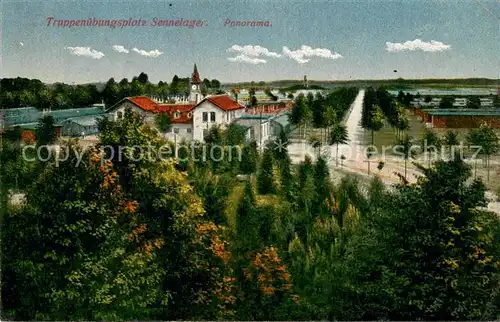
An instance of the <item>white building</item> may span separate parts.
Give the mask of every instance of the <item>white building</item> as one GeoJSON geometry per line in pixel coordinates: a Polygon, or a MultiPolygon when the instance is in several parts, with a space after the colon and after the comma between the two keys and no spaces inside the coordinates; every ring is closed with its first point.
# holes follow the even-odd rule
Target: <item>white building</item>
{"type": "Polygon", "coordinates": [[[190,84],[190,93],[187,100],[180,100],[173,104],[164,104],[145,96],[141,96],[126,98],[116,104],[106,111],[111,119],[117,120],[123,117],[126,109],[129,108],[133,111],[145,117],[145,121],[154,123],[156,115],[166,113],[170,116],[172,123],[170,130],[164,135],[171,140],[176,141],[188,140],[186,141],[196,140],[202,142],[208,130],[213,126],[219,126],[224,128],[230,123],[244,114],[245,107],[227,95],[214,95],[203,98],[200,87],[202,82],[199,76],[196,65],[195,65],[190,84]]]}

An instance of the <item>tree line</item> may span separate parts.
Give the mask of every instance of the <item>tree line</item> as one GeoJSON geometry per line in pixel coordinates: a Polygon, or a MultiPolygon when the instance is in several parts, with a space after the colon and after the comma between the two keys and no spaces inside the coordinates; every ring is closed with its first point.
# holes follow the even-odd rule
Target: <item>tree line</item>
{"type": "MultiPolygon", "coordinates": [[[[157,85],[150,82],[147,74],[143,72],[129,80],[125,78],[117,82],[112,77],[107,81],[103,89],[99,90],[95,84],[79,85],[70,85],[61,83],[45,84],[36,79],[19,78],[4,78],[0,80],[0,98],[1,106],[5,109],[32,106],[41,109],[65,109],[86,107],[103,102],[109,107],[126,97],[142,95],[154,96],[166,99],[172,96],[185,96],[189,94],[189,78],[179,78],[176,74],[172,79],[171,84],[160,80],[157,85]]],[[[220,80],[214,79],[210,80],[206,78],[202,82],[202,94],[215,93],[222,93],[220,80]]]]}

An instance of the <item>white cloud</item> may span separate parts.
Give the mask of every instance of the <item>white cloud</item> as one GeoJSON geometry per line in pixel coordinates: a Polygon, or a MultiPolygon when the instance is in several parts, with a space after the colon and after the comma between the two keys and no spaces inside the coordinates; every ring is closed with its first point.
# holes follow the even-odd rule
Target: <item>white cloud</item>
{"type": "Polygon", "coordinates": [[[112,46],[113,49],[118,52],[123,53],[127,53],[131,52],[124,47],[124,46],[119,45],[116,45],[112,46]]]}
{"type": "Polygon", "coordinates": [[[245,63],[254,64],[266,63],[267,61],[258,57],[266,57],[279,58],[283,56],[275,52],[271,52],[266,48],[256,45],[248,45],[242,46],[238,45],[234,45],[226,51],[231,52],[236,52],[241,54],[234,57],[228,58],[229,61],[237,62],[241,62],[245,63]]]}
{"type": "Polygon", "coordinates": [[[72,55],[90,57],[94,59],[100,59],[105,56],[104,53],[94,50],[93,50],[89,47],[66,47],[66,49],[68,49],[72,55]]]}
{"type": "Polygon", "coordinates": [[[163,53],[156,49],[154,50],[149,51],[149,52],[144,50],[140,50],[136,48],[131,49],[142,56],[153,57],[157,57],[163,54],[163,53]]]}
{"type": "Polygon", "coordinates": [[[407,41],[403,43],[396,43],[386,42],[386,50],[390,52],[413,51],[419,50],[427,52],[439,52],[449,50],[451,46],[438,41],[432,40],[429,42],[425,42],[419,39],[416,39],[412,41],[407,41]]]}
{"type": "Polygon", "coordinates": [[[309,62],[311,57],[316,57],[328,59],[338,59],[343,57],[341,55],[328,49],[324,48],[313,48],[306,45],[302,45],[300,49],[293,51],[288,48],[289,47],[283,46],[283,55],[298,62],[298,63],[303,64],[309,62]]]}
{"type": "Polygon", "coordinates": [[[281,55],[275,52],[271,52],[266,48],[256,45],[255,46],[251,45],[240,46],[238,45],[233,45],[232,47],[228,49],[228,52],[238,52],[242,54],[243,55],[251,57],[258,57],[262,56],[278,58],[282,56],[281,55]]]}
{"type": "Polygon", "coordinates": [[[236,62],[241,62],[245,63],[254,64],[267,63],[267,61],[263,59],[252,57],[251,57],[244,55],[237,55],[239,56],[227,58],[229,61],[236,62]]]}

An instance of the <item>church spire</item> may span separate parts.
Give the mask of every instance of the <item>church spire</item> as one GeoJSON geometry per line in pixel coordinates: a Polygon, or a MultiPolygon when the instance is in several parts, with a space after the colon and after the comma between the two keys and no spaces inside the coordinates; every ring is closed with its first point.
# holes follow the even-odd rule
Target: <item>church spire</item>
{"type": "Polygon", "coordinates": [[[192,74],[191,81],[192,84],[200,84],[201,82],[201,80],[198,71],[197,66],[198,65],[194,64],[194,70],[192,74]]]}

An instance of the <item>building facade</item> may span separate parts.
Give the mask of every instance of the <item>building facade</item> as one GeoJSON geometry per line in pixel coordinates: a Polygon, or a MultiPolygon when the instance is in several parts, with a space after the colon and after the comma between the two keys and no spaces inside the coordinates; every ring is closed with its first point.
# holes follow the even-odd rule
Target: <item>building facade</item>
{"type": "Polygon", "coordinates": [[[224,128],[245,113],[245,107],[227,95],[218,95],[208,96],[204,98],[201,93],[201,80],[196,64],[190,80],[190,92],[187,101],[182,101],[172,104],[164,104],[145,96],[132,97],[126,98],[116,104],[107,110],[109,117],[114,120],[122,118],[127,108],[143,116],[146,122],[154,123],[157,115],[165,113],[170,117],[172,124],[169,130],[163,134],[170,140],[175,141],[187,141],[196,140],[202,142],[209,129],[213,126],[224,128]]]}

